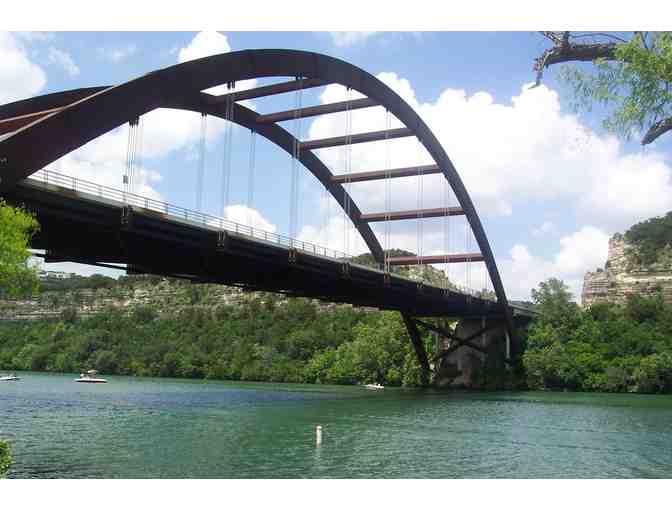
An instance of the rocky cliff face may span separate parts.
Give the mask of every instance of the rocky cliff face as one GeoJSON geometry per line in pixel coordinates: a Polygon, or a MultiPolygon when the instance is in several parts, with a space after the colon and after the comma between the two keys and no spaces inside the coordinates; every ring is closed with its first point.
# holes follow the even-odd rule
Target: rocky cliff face
{"type": "Polygon", "coordinates": [[[648,265],[644,265],[638,262],[636,249],[628,244],[621,234],[616,234],[609,241],[608,257],[604,269],[600,268],[585,274],[582,295],[582,306],[587,307],[597,303],[610,302],[623,304],[629,294],[651,296],[661,292],[667,302],[672,302],[672,248],[668,247],[662,252],[655,263],[648,265]]]}
{"type": "MultiPolygon", "coordinates": [[[[139,306],[150,306],[161,314],[172,314],[185,307],[214,309],[221,305],[243,305],[250,299],[263,298],[264,293],[244,291],[239,288],[213,284],[201,284],[195,285],[183,280],[153,277],[145,280],[139,278],[131,284],[117,285],[111,288],[85,289],[62,291],[43,291],[33,298],[17,300],[0,300],[0,320],[34,320],[59,318],[67,309],[75,309],[78,316],[83,317],[110,310],[128,312],[139,306]]],[[[347,305],[314,301],[322,310],[347,305]]],[[[277,299],[281,302],[286,302],[287,298],[277,294],[277,299]]],[[[360,307],[367,312],[368,308],[360,307]]]]}

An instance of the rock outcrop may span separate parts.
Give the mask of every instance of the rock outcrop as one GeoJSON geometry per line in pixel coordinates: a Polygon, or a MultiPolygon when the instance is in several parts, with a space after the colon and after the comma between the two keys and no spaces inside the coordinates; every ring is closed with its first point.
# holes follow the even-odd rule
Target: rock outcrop
{"type": "MultiPolygon", "coordinates": [[[[156,277],[144,278],[136,275],[132,284],[117,284],[111,288],[68,290],[53,290],[43,291],[33,298],[13,300],[0,300],[0,320],[25,320],[58,319],[66,310],[74,309],[79,317],[84,317],[111,310],[117,310],[127,313],[139,306],[150,306],[160,314],[170,314],[187,307],[213,310],[222,305],[243,305],[251,299],[263,298],[264,293],[245,291],[240,288],[214,284],[192,284],[185,280],[180,280],[156,277]]],[[[346,305],[315,301],[322,310],[346,305]]],[[[288,299],[281,295],[277,295],[278,302],[283,303],[288,299]]],[[[359,307],[363,311],[371,310],[364,307],[359,307]]]]}
{"type": "Polygon", "coordinates": [[[582,295],[582,306],[587,307],[597,303],[609,302],[623,304],[629,295],[653,296],[661,292],[666,302],[672,302],[672,247],[665,248],[660,254],[655,263],[648,265],[641,264],[638,260],[636,248],[629,245],[621,234],[616,234],[609,241],[608,257],[604,268],[599,268],[595,271],[585,273],[582,295]]]}

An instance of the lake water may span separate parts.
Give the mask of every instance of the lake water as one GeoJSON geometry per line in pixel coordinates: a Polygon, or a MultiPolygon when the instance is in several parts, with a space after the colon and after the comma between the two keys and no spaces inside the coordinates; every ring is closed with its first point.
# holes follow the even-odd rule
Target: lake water
{"type": "Polygon", "coordinates": [[[108,377],[109,383],[98,385],[76,384],[73,375],[23,373],[21,382],[0,383],[0,437],[11,441],[14,459],[11,478],[209,478],[377,478],[531,478],[672,477],[672,396],[552,393],[453,393],[388,389],[380,391],[351,387],[186,381],[171,379],[108,377]],[[315,447],[315,425],[323,426],[323,445],[315,447]]]}

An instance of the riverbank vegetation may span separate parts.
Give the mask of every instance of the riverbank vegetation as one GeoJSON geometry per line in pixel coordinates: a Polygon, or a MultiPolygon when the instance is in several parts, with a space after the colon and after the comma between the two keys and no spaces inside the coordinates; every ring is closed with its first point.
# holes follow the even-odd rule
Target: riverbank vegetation
{"type": "Polygon", "coordinates": [[[18,297],[31,294],[37,291],[38,280],[36,268],[28,264],[30,253],[28,249],[28,244],[33,235],[38,231],[39,226],[33,215],[20,208],[15,208],[7,205],[4,201],[0,199],[0,298],[7,297],[18,297]]]}
{"type": "Polygon", "coordinates": [[[12,459],[10,451],[9,445],[6,441],[0,440],[0,479],[5,478],[8,472],[11,465],[12,459]]]}
{"type": "Polygon", "coordinates": [[[626,304],[596,304],[584,310],[571,300],[571,295],[562,281],[550,278],[532,293],[540,315],[530,326],[523,362],[529,389],[562,389],[582,391],[665,393],[672,392],[672,305],[664,302],[662,294],[653,297],[629,296],[626,304]]]}
{"type": "Polygon", "coordinates": [[[286,299],[275,294],[255,294],[244,304],[219,305],[213,308],[188,306],[169,314],[160,314],[153,306],[136,306],[131,311],[111,310],[80,319],[75,308],[66,309],[59,320],[9,321],[0,324],[0,370],[38,370],[62,372],[76,372],[92,367],[106,374],[262,381],[350,384],[374,382],[395,386],[417,386],[420,382],[420,370],[402,321],[397,313],[371,313],[346,306],[323,307],[306,299],[286,299]]]}

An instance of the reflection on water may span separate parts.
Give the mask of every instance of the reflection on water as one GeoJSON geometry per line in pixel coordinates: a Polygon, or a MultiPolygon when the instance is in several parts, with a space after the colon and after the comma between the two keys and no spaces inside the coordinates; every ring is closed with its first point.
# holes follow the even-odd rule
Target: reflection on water
{"type": "Polygon", "coordinates": [[[11,477],[68,478],[196,478],[413,477],[427,478],[672,477],[672,396],[547,393],[450,393],[391,390],[373,392],[358,388],[299,385],[253,384],[111,377],[106,385],[76,385],[71,375],[24,373],[20,382],[0,384],[0,436],[11,441],[15,460],[11,477]],[[323,426],[323,445],[315,447],[315,425],[323,426]]]}

